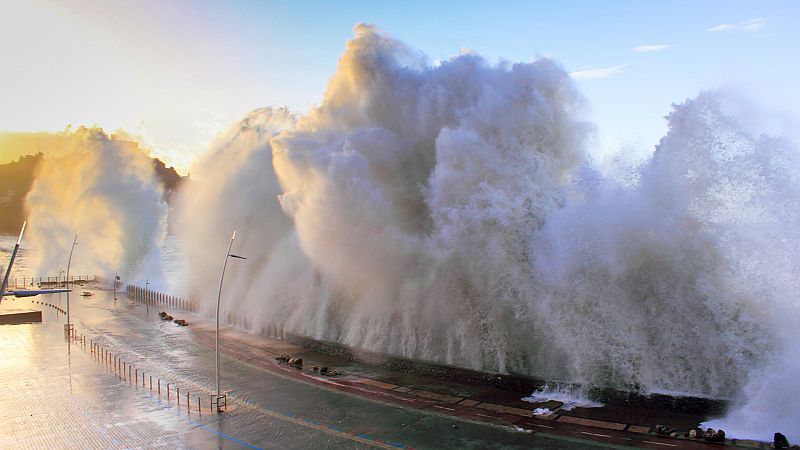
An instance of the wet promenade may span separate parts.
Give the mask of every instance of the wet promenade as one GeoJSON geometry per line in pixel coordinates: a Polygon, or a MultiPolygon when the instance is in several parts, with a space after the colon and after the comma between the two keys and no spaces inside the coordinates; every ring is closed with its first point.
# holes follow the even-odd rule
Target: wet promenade
{"type": "Polygon", "coordinates": [[[398,406],[372,398],[310,384],[260,368],[234,352],[223,354],[223,386],[230,396],[228,412],[212,415],[207,400],[213,389],[213,353],[200,326],[198,331],[158,320],[157,309],[129,303],[123,293],[115,303],[110,292],[95,290],[93,298],[72,297],[71,312],[77,333],[87,336],[87,345],[75,342],[69,345],[63,334],[64,315],[55,307],[40,305],[37,301],[64,306],[64,297],[4,301],[2,307],[32,307],[43,310],[43,324],[0,326],[0,379],[2,383],[0,398],[0,448],[414,448],[588,448],[598,446],[587,440],[544,436],[501,425],[482,424],[443,414],[398,406]],[[120,360],[162,383],[161,393],[138,380],[134,382],[91,349],[90,341],[120,360]],[[165,383],[180,387],[182,396],[191,391],[190,406],[166,396],[165,383]],[[196,408],[195,395],[200,400],[200,412],[196,408]]]}

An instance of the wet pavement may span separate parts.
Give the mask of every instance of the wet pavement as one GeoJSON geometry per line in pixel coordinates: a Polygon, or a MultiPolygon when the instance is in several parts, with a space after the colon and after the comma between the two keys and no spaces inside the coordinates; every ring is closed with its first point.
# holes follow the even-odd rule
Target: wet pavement
{"type": "MultiPolygon", "coordinates": [[[[223,389],[229,393],[228,412],[211,414],[210,395],[214,388],[214,357],[202,325],[191,329],[196,317],[177,312],[173,315],[190,320],[189,328],[158,320],[158,309],[129,302],[122,293],[115,302],[111,292],[94,290],[93,297],[72,296],[71,314],[79,340],[69,344],[63,332],[65,296],[5,300],[0,308],[34,308],[43,310],[43,323],[0,326],[0,377],[3,381],[0,396],[0,448],[418,448],[594,448],[611,446],[571,436],[559,436],[521,430],[509,424],[478,423],[467,417],[452,417],[446,409],[440,413],[397,405],[369,393],[323,386],[324,381],[311,382],[258,365],[250,356],[234,351],[222,354],[223,389]],[[170,383],[170,399],[166,394],[166,383],[170,383]]],[[[293,349],[289,344],[273,341],[273,346],[293,349]]],[[[246,342],[234,341],[232,345],[246,346],[246,342]]]]}

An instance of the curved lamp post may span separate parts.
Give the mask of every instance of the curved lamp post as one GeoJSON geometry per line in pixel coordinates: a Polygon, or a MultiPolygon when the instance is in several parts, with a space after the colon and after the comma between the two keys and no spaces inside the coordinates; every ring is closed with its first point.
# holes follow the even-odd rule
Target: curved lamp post
{"type": "Polygon", "coordinates": [[[224,279],[225,271],[229,257],[240,259],[247,259],[244,257],[232,254],[231,253],[232,246],[236,235],[236,231],[234,231],[228,248],[223,266],[218,295],[216,310],[216,330],[215,334],[216,376],[216,400],[217,412],[220,412],[219,401],[221,396],[220,385],[220,360],[219,337],[219,314],[222,288],[224,279]]]}
{"type": "MultiPolygon", "coordinates": [[[[77,245],[78,232],[77,231],[71,248],[69,257],[68,262],[66,273],[66,282],[67,288],[69,285],[69,276],[71,260],[73,253],[75,245],[77,245]]],[[[67,291],[66,314],[67,323],[65,325],[65,331],[70,332],[72,328],[70,321],[70,312],[69,291],[67,291]]]]}

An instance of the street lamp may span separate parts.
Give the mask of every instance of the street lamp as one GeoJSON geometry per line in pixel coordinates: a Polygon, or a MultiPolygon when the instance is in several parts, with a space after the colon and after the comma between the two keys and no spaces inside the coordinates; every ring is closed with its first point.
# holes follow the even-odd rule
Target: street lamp
{"type": "Polygon", "coordinates": [[[236,231],[234,231],[228,248],[223,266],[219,289],[216,310],[216,330],[215,335],[216,375],[216,400],[217,412],[220,412],[219,401],[221,396],[220,385],[220,359],[219,336],[219,315],[221,295],[225,272],[229,256],[238,259],[247,259],[244,257],[232,254],[231,253],[232,246],[236,235],[236,231]]]}
{"type": "MultiPolygon", "coordinates": [[[[71,260],[73,253],[75,245],[77,245],[78,232],[77,231],[71,248],[67,267],[66,276],[66,284],[69,288],[69,276],[71,260]]],[[[72,325],[70,322],[70,312],[69,291],[67,291],[67,303],[66,310],[67,322],[65,325],[65,332],[69,333],[72,329],[72,325]]]]}

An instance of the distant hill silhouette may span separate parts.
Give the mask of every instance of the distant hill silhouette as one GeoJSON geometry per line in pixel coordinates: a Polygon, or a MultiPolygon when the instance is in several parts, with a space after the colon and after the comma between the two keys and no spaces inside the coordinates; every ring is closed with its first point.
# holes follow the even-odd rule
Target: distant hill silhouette
{"type": "MultiPolygon", "coordinates": [[[[37,167],[45,156],[40,152],[34,155],[22,155],[16,161],[0,165],[0,234],[14,234],[18,233],[27,215],[25,208],[25,198],[32,186],[37,167]]],[[[151,158],[155,175],[164,187],[164,197],[167,202],[171,202],[173,194],[187,177],[181,177],[173,167],[166,167],[165,163],[157,158],[151,158]]]]}

